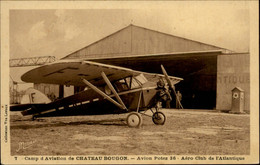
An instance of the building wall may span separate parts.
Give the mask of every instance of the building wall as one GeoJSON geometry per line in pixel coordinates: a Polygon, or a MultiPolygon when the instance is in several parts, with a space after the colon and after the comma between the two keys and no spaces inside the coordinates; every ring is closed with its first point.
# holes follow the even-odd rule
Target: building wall
{"type": "MultiPolygon", "coordinates": [[[[56,99],[57,98],[59,97],[59,85],[53,84],[46,84],[40,83],[42,84],[34,84],[34,88],[40,91],[46,95],[47,96],[51,96],[49,95],[54,94],[56,99]]],[[[74,87],[72,86],[65,86],[63,87],[64,89],[64,96],[62,97],[67,97],[73,95],[74,93],[74,87]]]]}
{"type": "Polygon", "coordinates": [[[219,50],[220,48],[206,44],[195,41],[190,40],[175,36],[164,33],[159,32],[152,30],[143,28],[136,26],[132,26],[132,54],[134,55],[147,54],[160,54],[164,53],[181,52],[201,51],[212,50],[219,50]]]}
{"type": "Polygon", "coordinates": [[[245,54],[237,54],[219,55],[217,61],[217,102],[216,109],[221,110],[231,110],[232,100],[232,94],[231,90],[235,88],[235,87],[239,87],[243,89],[245,93],[245,105],[244,109],[247,111],[251,110],[250,109],[250,67],[249,63],[250,59],[250,55],[247,53],[243,53],[245,54]]]}
{"type": "Polygon", "coordinates": [[[59,85],[49,84],[40,84],[36,83],[38,84],[34,84],[34,88],[40,91],[46,95],[47,96],[51,96],[49,95],[54,94],[57,99],[59,95],[59,85]]]}

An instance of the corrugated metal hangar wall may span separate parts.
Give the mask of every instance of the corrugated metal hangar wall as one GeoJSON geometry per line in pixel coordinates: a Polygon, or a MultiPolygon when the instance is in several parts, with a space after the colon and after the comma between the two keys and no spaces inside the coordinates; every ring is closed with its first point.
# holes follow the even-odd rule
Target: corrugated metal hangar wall
{"type": "Polygon", "coordinates": [[[210,45],[182,38],[148,29],[140,27],[134,25],[130,25],[125,28],[114,33],[73,53],[64,58],[101,58],[122,57],[132,55],[138,55],[159,54],[163,53],[184,52],[199,51],[218,50],[223,48],[221,48],[210,45]]]}
{"type": "Polygon", "coordinates": [[[176,89],[182,93],[182,101],[184,108],[216,109],[217,74],[218,56],[222,54],[222,52],[227,52],[228,50],[218,47],[210,45],[159,32],[134,25],[130,25],[100,40],[64,57],[64,58],[84,58],[98,62],[131,68],[137,70],[156,73],[161,73],[160,65],[163,64],[169,75],[177,76],[184,78],[184,81],[176,85],[176,89]]]}

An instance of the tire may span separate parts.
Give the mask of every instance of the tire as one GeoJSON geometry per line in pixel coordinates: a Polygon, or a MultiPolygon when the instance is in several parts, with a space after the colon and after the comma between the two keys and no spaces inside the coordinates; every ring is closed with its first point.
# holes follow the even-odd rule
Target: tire
{"type": "Polygon", "coordinates": [[[161,112],[155,112],[152,117],[152,119],[154,123],[154,124],[159,125],[164,125],[166,121],[166,116],[161,112]]]}
{"type": "Polygon", "coordinates": [[[127,125],[130,127],[141,127],[142,123],[142,117],[139,113],[135,112],[133,112],[128,115],[126,121],[127,119],[127,125]]]}

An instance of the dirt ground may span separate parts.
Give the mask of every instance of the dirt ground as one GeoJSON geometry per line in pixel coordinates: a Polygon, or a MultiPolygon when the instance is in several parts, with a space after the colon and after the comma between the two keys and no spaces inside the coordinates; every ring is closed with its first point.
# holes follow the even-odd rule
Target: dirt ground
{"type": "Polygon", "coordinates": [[[220,113],[215,111],[203,110],[183,110],[163,109],[162,111],[167,115],[167,122],[162,126],[153,124],[152,119],[143,115],[143,124],[141,128],[129,128],[126,124],[125,119],[128,114],[114,115],[92,116],[64,117],[42,118],[33,122],[29,117],[23,117],[17,112],[11,112],[10,126],[11,134],[11,154],[14,155],[149,155],[159,155],[164,154],[168,155],[172,154],[177,155],[234,155],[245,155],[249,154],[250,146],[250,115],[246,114],[236,114],[220,113]]]}

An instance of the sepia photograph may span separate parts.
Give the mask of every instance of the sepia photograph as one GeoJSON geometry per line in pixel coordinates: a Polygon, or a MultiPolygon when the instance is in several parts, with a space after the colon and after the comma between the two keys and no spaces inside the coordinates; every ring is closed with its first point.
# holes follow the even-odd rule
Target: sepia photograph
{"type": "Polygon", "coordinates": [[[128,164],[166,164],[255,163],[259,162],[258,150],[259,142],[258,116],[259,112],[258,85],[258,71],[253,69],[258,67],[258,53],[253,49],[258,41],[253,33],[258,28],[252,19],[252,13],[258,13],[258,8],[254,8],[255,1],[121,1],[116,2],[64,1],[60,3],[39,1],[29,2],[25,1],[15,2],[6,1],[1,3],[1,87],[1,140],[3,164],[47,164],[51,163],[88,164],[109,164],[113,163],[128,164]]]}

